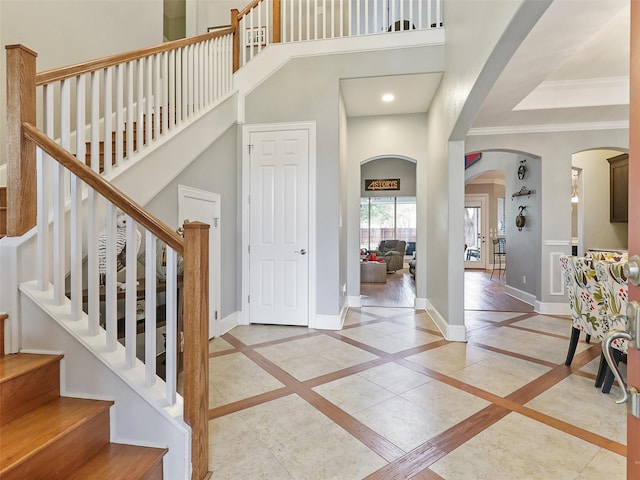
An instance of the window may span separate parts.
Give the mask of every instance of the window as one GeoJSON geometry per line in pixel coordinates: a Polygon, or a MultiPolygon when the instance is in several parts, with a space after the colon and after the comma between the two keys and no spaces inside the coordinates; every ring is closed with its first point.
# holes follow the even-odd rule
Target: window
{"type": "Polygon", "coordinates": [[[360,248],[364,248],[369,250],[377,248],[381,240],[396,239],[408,242],[415,242],[416,234],[416,204],[415,197],[361,197],[360,248]]]}

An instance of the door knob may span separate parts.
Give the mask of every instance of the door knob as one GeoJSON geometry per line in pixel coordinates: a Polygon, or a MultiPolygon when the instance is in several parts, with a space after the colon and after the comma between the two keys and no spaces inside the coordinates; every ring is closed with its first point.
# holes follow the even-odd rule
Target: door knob
{"type": "Polygon", "coordinates": [[[298,253],[302,255],[305,255],[307,253],[305,249],[301,249],[301,250],[294,251],[294,253],[298,253]]]}
{"type": "Polygon", "coordinates": [[[623,273],[632,284],[636,286],[640,285],[640,256],[636,255],[630,257],[627,263],[623,267],[623,273]]]}

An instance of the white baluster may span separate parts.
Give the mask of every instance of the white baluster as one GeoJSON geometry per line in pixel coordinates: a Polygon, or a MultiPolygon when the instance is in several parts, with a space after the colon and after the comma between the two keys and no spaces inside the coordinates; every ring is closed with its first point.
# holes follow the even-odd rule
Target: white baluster
{"type": "Polygon", "coordinates": [[[173,51],[169,52],[164,52],[162,55],[162,61],[161,72],[163,89],[162,87],[162,103],[163,107],[162,130],[166,135],[168,131],[170,123],[169,119],[173,106],[169,98],[169,86],[171,82],[171,71],[169,67],[170,56],[173,51]]]}
{"type": "Polygon", "coordinates": [[[176,56],[177,51],[172,49],[169,53],[168,66],[168,108],[167,114],[168,130],[172,129],[175,125],[177,121],[177,102],[176,93],[177,83],[176,85],[178,68],[176,62],[177,54],[176,56]]]}
{"type": "MultiPolygon", "coordinates": [[[[82,182],[77,176],[72,174],[70,178],[71,193],[70,236],[70,273],[71,305],[71,320],[80,320],[82,313],[82,262],[83,258],[82,245],[82,182]]],[[[84,136],[85,114],[85,89],[84,76],[77,76],[76,81],[76,154],[79,161],[83,162],[85,150],[84,136]]]]}
{"type": "Polygon", "coordinates": [[[181,72],[182,78],[181,82],[182,90],[182,120],[185,121],[190,117],[191,106],[189,102],[188,92],[190,75],[189,68],[189,46],[182,48],[182,68],[181,72]]]}
{"type": "MultiPolygon", "coordinates": [[[[51,204],[51,195],[49,178],[51,178],[51,159],[49,155],[39,150],[39,157],[37,157],[37,169],[38,175],[37,180],[38,184],[37,191],[37,216],[38,234],[37,238],[38,252],[38,288],[43,291],[49,287],[50,276],[51,272],[51,265],[49,223],[49,207],[51,204]]],[[[43,129],[44,133],[50,138],[54,138],[54,85],[48,84],[43,87],[43,120],[44,124],[43,129]]]]}
{"type": "Polygon", "coordinates": [[[98,242],[99,232],[97,219],[98,215],[98,205],[100,198],[94,189],[90,188],[88,192],[87,203],[87,293],[89,329],[89,335],[93,336],[98,335],[100,315],[98,259],[98,242]]]}
{"type": "Polygon", "coordinates": [[[257,8],[258,18],[258,53],[260,53],[262,49],[262,44],[263,40],[262,33],[262,9],[260,4],[257,8]]]}
{"type": "Polygon", "coordinates": [[[146,87],[144,97],[145,95],[145,115],[143,123],[145,124],[146,140],[145,147],[151,145],[154,137],[154,133],[153,129],[155,121],[154,111],[153,108],[154,104],[153,91],[153,69],[154,57],[150,56],[141,60],[145,66],[145,73],[146,87]]]}
{"type": "Polygon", "coordinates": [[[103,157],[104,173],[107,174],[111,172],[113,159],[112,154],[112,146],[113,142],[112,137],[112,121],[113,105],[112,101],[113,81],[113,67],[109,67],[104,70],[104,92],[103,113],[104,131],[103,140],[104,138],[103,157]]]}
{"type": "Polygon", "coordinates": [[[157,332],[156,319],[156,303],[157,294],[156,290],[157,282],[157,274],[156,267],[157,261],[156,254],[156,238],[151,232],[147,231],[145,237],[145,277],[146,281],[145,286],[145,378],[146,384],[150,386],[154,384],[156,379],[156,336],[157,332]]]}
{"type": "Polygon", "coordinates": [[[356,35],[361,35],[361,5],[360,0],[356,0],[356,35]]]}
{"type": "Polygon", "coordinates": [[[117,214],[115,206],[111,202],[107,202],[105,227],[106,239],[106,268],[105,283],[104,287],[105,291],[106,339],[107,343],[106,348],[109,353],[115,351],[117,343],[117,283],[116,230],[117,214]]]}
{"type": "Polygon", "coordinates": [[[120,64],[116,66],[116,91],[115,114],[115,136],[116,150],[115,165],[121,165],[124,157],[124,86],[124,71],[126,67],[126,64],[120,64]]]}
{"type": "Polygon", "coordinates": [[[90,166],[94,171],[99,172],[99,143],[100,139],[99,124],[100,108],[99,95],[100,85],[98,72],[91,72],[90,78],[91,88],[91,118],[90,127],[91,143],[90,166]]]}
{"type": "Polygon", "coordinates": [[[145,99],[145,83],[146,63],[144,58],[142,58],[137,61],[137,95],[136,104],[137,108],[136,113],[136,144],[138,153],[142,151],[150,142],[150,135],[147,133],[145,139],[145,127],[149,128],[150,129],[151,118],[145,126],[145,106],[150,105],[145,99]]]}
{"type": "Polygon", "coordinates": [[[435,18],[436,27],[438,27],[443,20],[442,17],[442,0],[436,0],[436,20],[435,18]]]}
{"type": "MultiPolygon", "coordinates": [[[[165,97],[163,96],[164,82],[162,81],[161,72],[162,65],[161,61],[163,57],[163,54],[154,55],[154,79],[151,85],[155,85],[154,96],[154,106],[153,110],[155,114],[154,121],[154,129],[156,142],[158,140],[161,132],[162,110],[161,106],[165,97]]],[[[167,114],[165,110],[164,114],[165,118],[167,114]]]]}
{"type": "Polygon", "coordinates": [[[134,75],[135,61],[127,62],[127,86],[126,125],[126,153],[127,161],[130,161],[133,155],[134,141],[134,130],[133,132],[134,124],[134,75]]]}
{"type": "Polygon", "coordinates": [[[302,30],[302,26],[303,10],[302,0],[298,0],[298,33],[297,40],[299,41],[303,40],[302,30]]]}
{"type": "Polygon", "coordinates": [[[369,33],[369,0],[364,0],[364,20],[365,24],[364,33],[367,34],[369,33]]]}
{"type": "Polygon", "coordinates": [[[136,246],[138,241],[137,236],[138,232],[136,223],[132,218],[126,215],[126,262],[125,273],[126,277],[125,314],[125,337],[126,359],[125,363],[127,368],[131,368],[135,365],[136,357],[136,339],[137,323],[136,319],[137,301],[137,250],[136,246]]]}
{"type": "Polygon", "coordinates": [[[167,245],[166,250],[166,395],[169,405],[173,405],[176,400],[177,378],[177,356],[180,349],[179,343],[180,341],[177,326],[177,268],[176,263],[177,257],[175,251],[167,245]]]}

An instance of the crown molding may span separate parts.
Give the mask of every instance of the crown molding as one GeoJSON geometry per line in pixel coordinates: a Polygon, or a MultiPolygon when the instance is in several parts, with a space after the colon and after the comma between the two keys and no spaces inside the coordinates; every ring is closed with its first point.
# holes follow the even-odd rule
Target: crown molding
{"type": "Polygon", "coordinates": [[[581,131],[608,130],[629,129],[629,123],[627,119],[623,121],[597,122],[576,123],[556,124],[524,125],[516,126],[488,127],[471,128],[467,135],[470,136],[493,135],[525,134],[536,133],[551,133],[581,131]]]}

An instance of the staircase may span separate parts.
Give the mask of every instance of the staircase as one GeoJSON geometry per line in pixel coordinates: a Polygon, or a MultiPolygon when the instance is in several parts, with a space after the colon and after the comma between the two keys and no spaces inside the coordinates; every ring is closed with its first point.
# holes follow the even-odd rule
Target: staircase
{"type": "MultiPolygon", "coordinates": [[[[63,355],[48,355],[20,354],[4,355],[0,353],[0,478],[7,480],[21,479],[74,480],[108,479],[113,480],[161,480],[163,476],[162,459],[167,450],[110,443],[110,420],[109,411],[113,402],[64,397],[60,397],[60,361],[63,355]]],[[[3,322],[6,315],[0,314],[0,331],[3,322]]]]}

